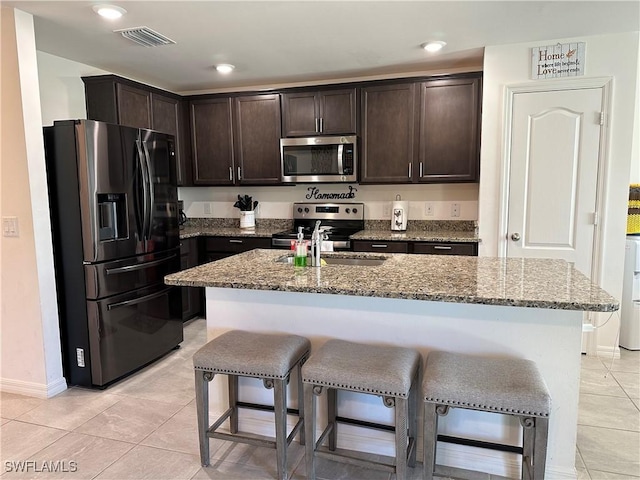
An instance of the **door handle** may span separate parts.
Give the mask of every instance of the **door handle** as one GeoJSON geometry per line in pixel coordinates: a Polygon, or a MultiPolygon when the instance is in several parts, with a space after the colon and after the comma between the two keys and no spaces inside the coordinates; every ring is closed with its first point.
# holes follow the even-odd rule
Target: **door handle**
{"type": "Polygon", "coordinates": [[[412,177],[412,163],[408,163],[408,176],[410,180],[412,177]]]}
{"type": "Polygon", "coordinates": [[[232,181],[233,181],[233,170],[232,166],[229,166],[229,180],[232,181]]]}
{"type": "Polygon", "coordinates": [[[139,264],[113,268],[106,268],[106,274],[109,275],[123,273],[145,269],[150,267],[159,265],[166,262],[171,259],[176,257],[176,253],[161,259],[139,264]]]}
{"type": "Polygon", "coordinates": [[[516,232],[511,235],[511,240],[514,241],[519,241],[520,239],[520,234],[516,232]]]}
{"type": "Polygon", "coordinates": [[[371,248],[388,248],[388,245],[386,244],[371,244],[371,248]]]}
{"type": "Polygon", "coordinates": [[[237,168],[237,180],[241,180],[242,179],[241,174],[241,168],[239,165],[237,168]]]}

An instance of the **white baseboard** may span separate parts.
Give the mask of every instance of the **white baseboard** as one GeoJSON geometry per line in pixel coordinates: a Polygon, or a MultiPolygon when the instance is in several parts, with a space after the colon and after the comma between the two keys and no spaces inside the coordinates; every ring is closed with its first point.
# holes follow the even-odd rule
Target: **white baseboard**
{"type": "Polygon", "coordinates": [[[19,380],[0,378],[0,391],[34,397],[41,398],[50,398],[62,392],[67,389],[67,384],[64,377],[59,377],[59,378],[47,384],[44,384],[19,380]]]}
{"type": "Polygon", "coordinates": [[[616,359],[620,359],[620,347],[615,345],[615,347],[603,345],[597,345],[596,355],[604,360],[608,359],[611,360],[612,358],[616,359]]]}
{"type": "MultiPolygon", "coordinates": [[[[438,443],[437,464],[512,478],[519,478],[521,470],[521,457],[516,454],[446,443],[438,443]]],[[[382,455],[393,456],[395,451],[394,437],[392,433],[369,429],[365,429],[340,423],[339,430],[338,447],[382,455]]],[[[243,410],[239,418],[239,430],[266,436],[274,436],[274,427],[273,414],[269,412],[243,410]]],[[[575,467],[563,468],[547,464],[545,479],[550,480],[577,480],[577,474],[575,467]]],[[[288,423],[288,433],[293,428],[296,417],[290,415],[288,423]]],[[[421,463],[421,450],[419,450],[417,460],[421,463]]],[[[213,420],[215,414],[212,411],[210,419],[213,420]]],[[[421,439],[418,439],[418,447],[421,447],[421,439]]]]}

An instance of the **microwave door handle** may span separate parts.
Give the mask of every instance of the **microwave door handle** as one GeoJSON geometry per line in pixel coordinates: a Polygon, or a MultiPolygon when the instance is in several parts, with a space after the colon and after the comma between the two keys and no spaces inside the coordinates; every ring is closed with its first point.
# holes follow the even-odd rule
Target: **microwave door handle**
{"type": "Polygon", "coordinates": [[[343,159],[343,155],[344,145],[339,143],[338,148],[338,174],[340,175],[344,175],[343,159]]]}

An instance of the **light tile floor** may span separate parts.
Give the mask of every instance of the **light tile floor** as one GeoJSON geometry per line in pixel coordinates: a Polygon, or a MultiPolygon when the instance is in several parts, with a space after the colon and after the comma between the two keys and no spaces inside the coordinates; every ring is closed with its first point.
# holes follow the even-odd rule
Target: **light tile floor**
{"type": "MultiPolygon", "coordinates": [[[[276,478],[274,450],[215,440],[211,441],[211,468],[201,468],[199,460],[191,356],[206,340],[205,320],[199,319],[185,325],[185,340],[181,347],[154,364],[104,391],[71,388],[52,399],[44,400],[6,393],[0,395],[0,455],[2,480],[17,478],[124,479],[243,479],[259,480],[276,478]],[[27,471],[21,471],[17,461],[32,461],[27,471]]],[[[640,478],[640,353],[622,350],[620,359],[614,360],[583,356],[576,464],[580,480],[595,480],[640,478]]],[[[323,461],[318,470],[318,477],[324,479],[390,480],[389,474],[323,461]]],[[[304,480],[303,448],[294,442],[289,467],[295,480],[304,480]]],[[[412,479],[420,479],[420,468],[412,472],[412,479]]]]}

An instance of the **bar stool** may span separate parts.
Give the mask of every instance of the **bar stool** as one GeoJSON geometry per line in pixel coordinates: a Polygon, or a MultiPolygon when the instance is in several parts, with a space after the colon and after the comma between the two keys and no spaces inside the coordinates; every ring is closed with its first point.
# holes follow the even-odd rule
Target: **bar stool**
{"type": "Polygon", "coordinates": [[[407,466],[414,466],[416,458],[415,442],[417,430],[418,384],[421,360],[420,354],[413,349],[390,346],[376,346],[333,339],[326,342],[302,367],[305,407],[305,455],[308,480],[315,480],[316,456],[356,465],[383,470],[395,473],[398,480],[407,479],[407,466]],[[389,462],[364,460],[357,452],[349,450],[336,451],[338,422],[354,424],[371,428],[389,427],[338,416],[337,390],[344,390],[381,396],[384,405],[390,408],[395,407],[395,462],[389,462]],[[315,438],[316,422],[316,397],[327,387],[328,423],[316,444],[315,438]],[[328,449],[322,445],[328,438],[328,449]]]}
{"type": "Polygon", "coordinates": [[[298,421],[287,437],[287,385],[292,370],[296,367],[300,368],[310,353],[310,343],[308,339],[295,335],[253,333],[239,330],[232,330],[210,341],[193,355],[195,374],[196,400],[201,462],[202,466],[209,466],[209,437],[243,443],[276,448],[278,479],[287,480],[287,448],[300,430],[300,443],[304,444],[303,431],[304,413],[303,389],[300,375],[298,375],[298,421]],[[265,388],[274,390],[275,439],[271,440],[238,432],[238,408],[272,409],[268,406],[242,403],[238,403],[238,380],[239,376],[263,379],[265,388]],[[209,426],[208,384],[216,374],[228,375],[229,395],[229,408],[213,424],[209,426]],[[230,424],[230,434],[216,431],[228,417],[230,424]]]}
{"type": "MultiPolygon", "coordinates": [[[[431,480],[436,472],[436,456],[438,416],[447,414],[450,407],[497,413],[518,417],[523,429],[523,446],[511,448],[522,455],[522,478],[540,480],[544,478],[545,471],[549,417],[551,408],[550,394],[534,362],[528,360],[512,358],[487,358],[447,352],[433,351],[427,357],[422,388],[424,400],[424,480],[431,480]]],[[[494,449],[504,449],[506,445],[472,441],[447,437],[447,441],[494,449]]]]}

